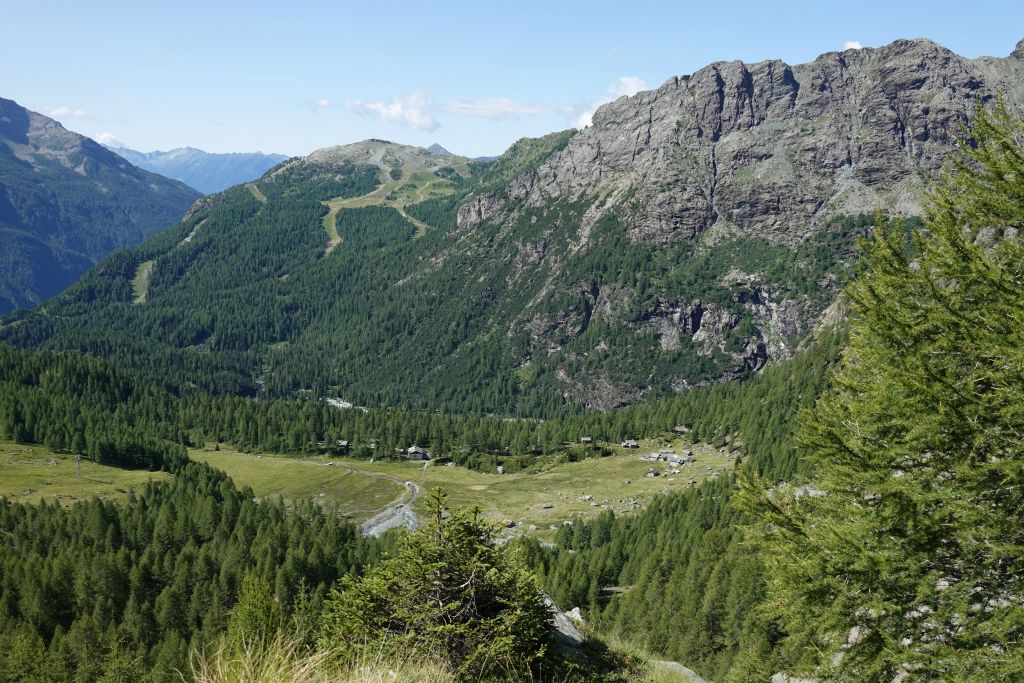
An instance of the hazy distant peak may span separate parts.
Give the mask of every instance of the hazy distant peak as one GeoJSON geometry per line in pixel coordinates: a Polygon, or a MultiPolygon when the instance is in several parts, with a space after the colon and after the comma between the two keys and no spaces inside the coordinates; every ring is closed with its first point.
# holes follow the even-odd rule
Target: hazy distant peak
{"type": "Polygon", "coordinates": [[[239,153],[211,153],[189,146],[176,148],[164,151],[141,152],[124,147],[111,147],[110,149],[134,164],[150,171],[179,180],[205,193],[213,193],[237,184],[254,180],[261,177],[267,170],[289,157],[279,154],[265,154],[261,152],[239,153]]]}

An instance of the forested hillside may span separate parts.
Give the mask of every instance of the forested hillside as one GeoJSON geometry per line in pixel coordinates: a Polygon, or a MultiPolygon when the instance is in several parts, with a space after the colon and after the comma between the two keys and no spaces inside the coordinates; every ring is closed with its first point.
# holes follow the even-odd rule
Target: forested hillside
{"type": "Polygon", "coordinates": [[[116,249],[134,246],[150,235],[179,221],[198,193],[186,185],[140,169],[89,139],[65,129],[54,120],[20,107],[16,102],[0,98],[0,243],[0,312],[36,305],[62,291],[89,268],[116,249]]]}
{"type": "MultiPolygon", "coordinates": [[[[491,164],[377,140],[321,150],[196,203],[185,219],[133,249],[116,252],[49,304],[0,318],[0,438],[164,477],[114,500],[24,505],[0,499],[0,680],[180,680],[318,680],[374,669],[393,680],[644,681],[646,658],[676,660],[714,681],[1016,681],[1024,667],[1024,506],[1020,438],[1024,428],[1024,124],[1018,114],[1024,47],[1008,58],[968,60],[921,40],[825,55],[808,65],[720,63],[598,110],[591,128],[520,141],[491,164]],[[645,472],[681,490],[624,508],[581,495],[585,518],[529,497],[530,505],[563,515],[545,529],[509,517],[501,534],[478,510],[452,510],[438,491],[419,530],[364,539],[326,499],[264,498],[189,457],[187,447],[288,454],[287,468],[314,454],[328,468],[389,459],[412,444],[430,448],[433,459],[402,466],[460,481],[459,465],[487,471],[495,491],[510,481],[533,481],[552,502],[569,495],[539,475],[557,463],[609,455],[608,442],[644,438],[736,455],[733,471],[687,480],[685,469],[645,472]],[[551,633],[541,588],[564,608],[579,607],[592,639],[551,633]]],[[[416,481],[385,474],[408,497],[391,504],[415,518],[416,481]]]]}
{"type": "Polygon", "coordinates": [[[149,484],[123,504],[94,500],[65,510],[56,505],[29,506],[0,501],[0,679],[6,680],[86,681],[107,680],[181,680],[177,671],[189,671],[189,651],[215,641],[226,628],[244,576],[251,574],[268,582],[281,618],[302,624],[303,611],[322,601],[339,576],[358,571],[381,553],[378,541],[359,538],[355,528],[312,503],[289,511],[281,504],[254,502],[251,491],[237,489],[223,474],[204,465],[192,463],[177,466],[170,484],[149,484]]]}
{"type": "MultiPolygon", "coordinates": [[[[774,631],[755,610],[764,598],[764,570],[761,560],[744,542],[739,526],[746,518],[732,505],[738,476],[755,472],[768,481],[785,481],[809,470],[793,438],[799,411],[812,405],[827,383],[827,374],[838,358],[844,335],[832,332],[807,351],[745,383],[731,383],[693,392],[677,403],[675,416],[690,427],[696,440],[731,444],[746,455],[737,472],[682,494],[660,498],[637,515],[617,517],[608,511],[590,522],[577,521],[559,531],[556,551],[534,548],[532,559],[559,604],[582,607],[587,618],[598,630],[643,644],[650,651],[686,664],[710,680],[754,680],[749,667],[761,657],[760,667],[786,659],[773,652],[774,631]]],[[[623,412],[654,414],[654,408],[636,407],[623,412]]]]}
{"type": "Polygon", "coordinates": [[[31,356],[0,347],[0,437],[47,445],[57,452],[81,452],[87,459],[122,467],[166,470],[174,475],[170,483],[152,483],[129,493],[127,504],[95,499],[62,509],[58,504],[22,505],[0,500],[0,679],[60,681],[135,680],[173,681],[189,668],[189,652],[215,641],[225,630],[246,574],[266,582],[272,592],[277,618],[297,623],[316,610],[340,575],[355,572],[378,558],[382,547],[376,540],[359,538],[356,528],[313,501],[286,509],[282,502],[258,502],[250,490],[239,490],[222,472],[188,460],[184,446],[177,442],[178,402],[160,389],[150,388],[99,361],[72,354],[31,356]]]}

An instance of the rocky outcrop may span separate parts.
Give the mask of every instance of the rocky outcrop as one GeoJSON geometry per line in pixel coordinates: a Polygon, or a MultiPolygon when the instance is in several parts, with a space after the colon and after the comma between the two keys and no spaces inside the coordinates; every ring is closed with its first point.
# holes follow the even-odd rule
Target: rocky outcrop
{"type": "MultiPolygon", "coordinates": [[[[476,198],[460,211],[460,225],[469,225],[494,216],[519,201],[531,205],[594,194],[630,202],[628,231],[631,239],[658,243],[691,238],[716,225],[777,243],[790,244],[800,241],[825,216],[886,210],[906,215],[919,213],[922,189],[938,172],[978,102],[984,105],[1004,93],[1012,106],[1019,106],[1020,45],[1008,59],[968,60],[928,40],[900,40],[880,48],[827,53],[807,65],[791,66],[777,60],[748,64],[739,61],[714,63],[690,75],[670,79],[658,89],[623,98],[599,108],[592,124],[538,170],[520,177],[507,191],[476,198]]],[[[602,202],[606,210],[623,207],[624,201],[602,202]]]]}
{"type": "MultiPolygon", "coordinates": [[[[572,647],[580,647],[587,639],[578,628],[576,620],[568,613],[562,611],[549,595],[543,594],[543,602],[549,613],[549,620],[555,631],[555,638],[564,645],[572,647]]],[[[578,608],[575,608],[575,616],[579,616],[578,608]]]]}
{"type": "MultiPolygon", "coordinates": [[[[883,212],[897,216],[920,215],[925,189],[936,178],[972,119],[976,107],[1003,97],[1012,109],[1021,110],[1024,99],[1024,40],[1010,57],[966,59],[928,40],[899,40],[881,48],[826,53],[808,64],[719,62],[597,109],[591,126],[572,137],[562,149],[505,185],[470,198],[459,210],[455,237],[468,240],[483,223],[494,225],[497,234],[480,253],[509,260],[515,265],[506,281],[509,291],[544,282],[507,328],[509,337],[528,334],[528,348],[518,368],[546,358],[581,369],[557,374],[560,393],[596,409],[627,403],[657,384],[682,388],[715,374],[665,376],[665,364],[643,377],[649,359],[695,355],[688,368],[717,366],[717,379],[739,376],[791,355],[802,339],[813,332],[840,288],[843,274],[814,266],[821,252],[799,249],[813,239],[844,253],[837,262],[853,258],[853,236],[841,247],[830,241],[836,218],[883,212]],[[715,262],[715,251],[732,244],[736,262],[714,272],[699,265],[677,280],[658,278],[674,266],[644,273],[652,283],[645,294],[627,273],[580,283],[580,272],[562,276],[610,235],[599,228],[610,215],[628,244],[672,253],[676,264],[715,262]],[[596,358],[618,343],[613,357],[634,359],[632,386],[606,374],[596,358]],[[573,343],[597,324],[606,331],[590,352],[573,343]],[[540,216],[559,215],[541,236],[520,236],[540,216]],[[638,338],[625,344],[612,336],[623,326],[638,338]],[[778,265],[789,259],[790,281],[779,281],[778,265]]],[[[825,319],[842,318],[836,308],[825,319]]]]}

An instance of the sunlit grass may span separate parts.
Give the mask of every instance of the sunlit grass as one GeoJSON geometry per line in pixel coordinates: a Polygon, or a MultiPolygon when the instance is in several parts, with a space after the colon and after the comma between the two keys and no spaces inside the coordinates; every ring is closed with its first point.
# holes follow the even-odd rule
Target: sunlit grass
{"type": "Polygon", "coordinates": [[[64,506],[94,496],[116,499],[124,499],[130,489],[140,489],[150,480],[159,481],[166,480],[171,476],[164,472],[151,472],[143,470],[128,470],[101,465],[85,459],[81,463],[81,477],[77,476],[75,458],[66,454],[54,454],[44,447],[0,441],[0,496],[18,502],[31,503],[56,501],[64,506]]]}

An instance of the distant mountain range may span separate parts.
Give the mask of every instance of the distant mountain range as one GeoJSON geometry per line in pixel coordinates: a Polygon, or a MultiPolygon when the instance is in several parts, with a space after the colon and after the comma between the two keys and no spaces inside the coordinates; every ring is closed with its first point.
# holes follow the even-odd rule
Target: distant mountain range
{"type": "Polygon", "coordinates": [[[116,249],[137,245],[147,236],[178,221],[200,194],[186,185],[138,168],[93,140],[65,129],[59,122],[26,109],[11,100],[0,98],[0,312],[35,305],[63,290],[96,262],[116,249]]]}
{"type": "Polygon", "coordinates": [[[232,186],[259,178],[269,169],[289,157],[280,154],[246,153],[211,153],[190,147],[178,148],[166,151],[141,152],[123,147],[107,146],[114,152],[141,168],[182,182],[206,194],[217,192],[232,186]]]}

